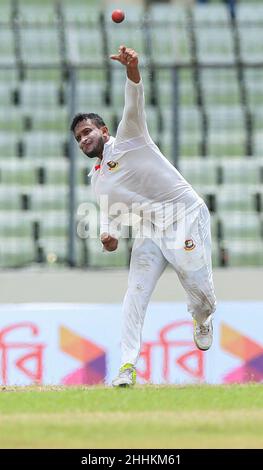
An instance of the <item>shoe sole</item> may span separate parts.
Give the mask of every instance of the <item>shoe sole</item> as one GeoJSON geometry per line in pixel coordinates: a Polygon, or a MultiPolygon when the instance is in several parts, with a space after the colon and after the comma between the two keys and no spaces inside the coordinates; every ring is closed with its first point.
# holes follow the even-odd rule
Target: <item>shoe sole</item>
{"type": "Polygon", "coordinates": [[[205,348],[201,348],[197,343],[194,337],[194,341],[197,348],[202,351],[206,351],[210,349],[212,345],[212,343],[209,347],[205,348]]]}
{"type": "Polygon", "coordinates": [[[119,382],[121,383],[115,384],[112,383],[112,386],[115,387],[130,387],[135,385],[135,383],[119,382]]]}
{"type": "Polygon", "coordinates": [[[117,385],[111,385],[115,388],[129,388],[134,386],[136,384],[121,384],[117,385]]]}

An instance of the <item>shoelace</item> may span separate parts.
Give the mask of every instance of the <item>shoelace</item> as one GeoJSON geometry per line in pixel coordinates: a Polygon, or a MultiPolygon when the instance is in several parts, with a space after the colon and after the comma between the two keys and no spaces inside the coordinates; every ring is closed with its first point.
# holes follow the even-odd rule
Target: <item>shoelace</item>
{"type": "Polygon", "coordinates": [[[127,374],[131,373],[133,370],[132,368],[127,368],[129,369],[126,369],[122,371],[120,371],[119,376],[122,377],[126,375],[127,374]]]}
{"type": "Polygon", "coordinates": [[[208,334],[210,330],[210,327],[211,326],[202,324],[197,327],[197,332],[201,334],[202,335],[206,335],[208,334]]]}

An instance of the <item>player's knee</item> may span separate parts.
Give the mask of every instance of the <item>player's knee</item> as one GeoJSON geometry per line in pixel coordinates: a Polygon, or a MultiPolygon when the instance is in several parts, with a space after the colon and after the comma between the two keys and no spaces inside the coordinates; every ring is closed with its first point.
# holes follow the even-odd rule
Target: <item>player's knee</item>
{"type": "Polygon", "coordinates": [[[148,287],[150,286],[145,285],[145,283],[138,281],[131,285],[130,285],[128,289],[130,293],[131,297],[135,302],[143,308],[148,304],[151,295],[152,289],[148,287]]]}

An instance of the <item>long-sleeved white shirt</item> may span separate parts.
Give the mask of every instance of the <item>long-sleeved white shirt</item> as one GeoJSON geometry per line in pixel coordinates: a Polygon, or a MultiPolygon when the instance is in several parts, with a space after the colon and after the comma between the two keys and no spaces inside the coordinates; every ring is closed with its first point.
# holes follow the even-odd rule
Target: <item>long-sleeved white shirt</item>
{"type": "Polygon", "coordinates": [[[118,237],[116,229],[118,223],[118,231],[121,224],[128,224],[140,220],[149,221],[162,230],[203,203],[203,201],[179,172],[164,156],[151,138],[148,131],[144,103],[144,93],[142,80],[137,84],[127,78],[125,89],[125,104],[122,118],[117,130],[116,138],[112,137],[105,143],[102,161],[98,160],[90,173],[92,186],[99,204],[101,212],[101,223],[100,232],[106,232],[118,237]],[[127,217],[132,213],[134,219],[127,217]],[[117,221],[115,225],[110,221],[117,221]]]}

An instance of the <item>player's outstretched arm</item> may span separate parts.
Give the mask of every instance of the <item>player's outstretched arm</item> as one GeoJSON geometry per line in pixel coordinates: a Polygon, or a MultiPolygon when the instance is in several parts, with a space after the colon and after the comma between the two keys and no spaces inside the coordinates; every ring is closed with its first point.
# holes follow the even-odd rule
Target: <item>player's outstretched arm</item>
{"type": "Polygon", "coordinates": [[[138,54],[132,49],[128,48],[124,45],[120,45],[119,52],[117,55],[111,55],[111,59],[119,62],[126,67],[128,80],[126,81],[125,88],[125,103],[122,118],[117,130],[115,148],[116,148],[119,142],[123,142],[130,139],[141,136],[144,136],[147,141],[152,143],[147,127],[145,109],[145,103],[143,85],[139,69],[139,65],[138,54]]]}
{"type": "Polygon", "coordinates": [[[139,83],[141,79],[141,78],[138,65],[139,64],[138,55],[133,49],[129,48],[128,49],[125,45],[121,45],[119,49],[119,54],[115,55],[111,55],[110,58],[113,60],[119,61],[122,65],[126,66],[128,78],[135,83],[139,83]]]}

